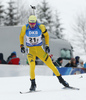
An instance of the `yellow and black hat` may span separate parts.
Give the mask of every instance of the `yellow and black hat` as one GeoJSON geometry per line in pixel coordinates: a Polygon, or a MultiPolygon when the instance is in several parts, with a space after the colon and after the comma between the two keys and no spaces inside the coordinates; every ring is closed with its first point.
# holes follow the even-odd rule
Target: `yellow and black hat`
{"type": "Polygon", "coordinates": [[[36,23],[37,19],[35,15],[31,15],[28,20],[29,23],[36,23]]]}

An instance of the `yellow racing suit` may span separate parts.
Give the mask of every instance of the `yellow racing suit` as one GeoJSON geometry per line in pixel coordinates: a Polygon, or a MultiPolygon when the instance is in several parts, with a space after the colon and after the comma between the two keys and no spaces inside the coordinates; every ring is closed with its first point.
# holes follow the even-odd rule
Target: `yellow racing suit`
{"type": "Polygon", "coordinates": [[[23,26],[21,30],[20,37],[19,36],[20,40],[20,45],[24,45],[24,37],[26,34],[26,47],[29,48],[29,54],[28,52],[27,57],[30,67],[30,76],[31,80],[34,79],[35,79],[35,62],[36,56],[40,59],[54,72],[56,76],[60,76],[60,73],[59,72],[52,62],[52,61],[48,54],[43,50],[41,46],[42,44],[41,37],[39,37],[43,35],[42,34],[44,35],[45,39],[45,45],[49,46],[49,36],[47,31],[44,25],[43,24],[39,24],[39,22],[34,29],[31,29],[29,25],[29,24],[23,26]]]}

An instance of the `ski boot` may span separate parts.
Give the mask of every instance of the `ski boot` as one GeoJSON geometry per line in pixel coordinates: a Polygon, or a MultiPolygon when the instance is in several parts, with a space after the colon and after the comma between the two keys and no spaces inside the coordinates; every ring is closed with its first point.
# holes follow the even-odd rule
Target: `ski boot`
{"type": "Polygon", "coordinates": [[[35,91],[36,90],[36,86],[35,79],[33,79],[32,81],[31,79],[31,84],[30,91],[35,91]]]}
{"type": "Polygon", "coordinates": [[[60,76],[62,75],[58,76],[57,77],[60,83],[62,83],[62,85],[66,86],[64,87],[69,87],[69,84],[60,76]]]}

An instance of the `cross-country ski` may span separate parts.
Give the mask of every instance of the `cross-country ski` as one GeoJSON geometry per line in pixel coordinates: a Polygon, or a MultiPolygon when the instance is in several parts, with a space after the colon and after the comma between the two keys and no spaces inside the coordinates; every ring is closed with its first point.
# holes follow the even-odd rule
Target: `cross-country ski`
{"type": "Polygon", "coordinates": [[[22,94],[33,93],[37,92],[41,92],[41,90],[30,91],[30,90],[26,92],[19,91],[21,92],[18,93],[22,94]]]}
{"type": "Polygon", "coordinates": [[[63,87],[63,89],[69,89],[76,90],[80,90],[80,88],[70,86],[68,87],[63,87]]]}

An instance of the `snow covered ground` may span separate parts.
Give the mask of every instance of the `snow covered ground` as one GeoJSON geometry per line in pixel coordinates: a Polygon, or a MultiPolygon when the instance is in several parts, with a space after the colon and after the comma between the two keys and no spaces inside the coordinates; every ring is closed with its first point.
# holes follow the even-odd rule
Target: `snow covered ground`
{"type": "Polygon", "coordinates": [[[0,100],[86,100],[86,74],[80,74],[78,75],[73,75],[63,76],[64,79],[72,86],[80,88],[80,90],[75,90],[65,89],[67,90],[62,89],[63,87],[58,81],[56,77],[54,76],[36,76],[37,90],[43,90],[40,92],[25,94],[20,94],[19,91],[28,91],[30,86],[30,77],[28,76],[11,77],[0,77],[0,100]]]}

